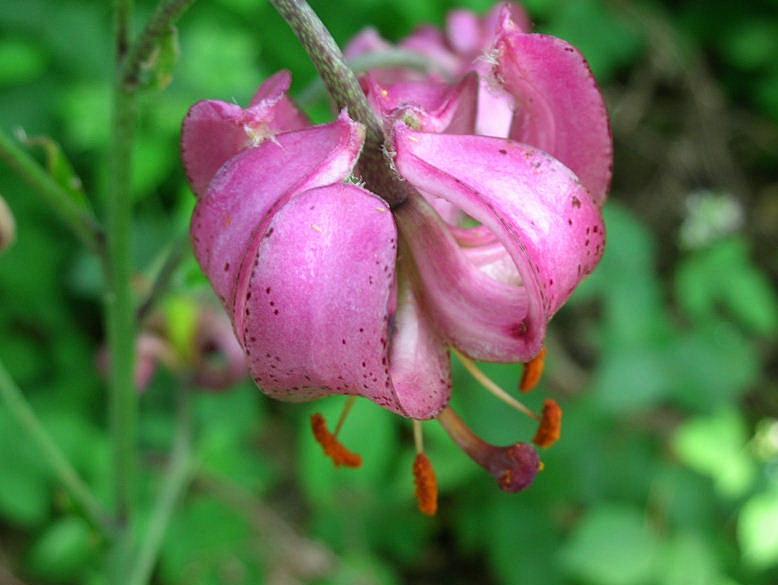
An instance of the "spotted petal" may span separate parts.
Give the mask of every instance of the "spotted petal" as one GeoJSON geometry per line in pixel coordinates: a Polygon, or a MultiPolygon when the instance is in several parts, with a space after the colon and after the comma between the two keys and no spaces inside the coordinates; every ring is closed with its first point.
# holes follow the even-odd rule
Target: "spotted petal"
{"type": "Polygon", "coordinates": [[[529,144],[548,152],[576,173],[599,205],[604,201],[610,183],[612,164],[612,142],[608,117],[603,98],[587,63],[579,51],[561,39],[539,34],[524,34],[505,11],[495,47],[496,60],[495,74],[504,87],[516,99],[516,110],[510,134],[512,139],[529,144]]]}
{"type": "MultiPolygon", "coordinates": [[[[196,257],[227,309],[235,308],[236,289],[246,273],[242,265],[256,239],[256,234],[267,214],[295,193],[309,188],[341,181],[349,175],[360,151],[364,137],[363,128],[344,114],[334,123],[279,135],[275,141],[268,141],[257,147],[245,150],[227,163],[212,181],[206,195],[200,199],[193,215],[191,231],[196,257]]],[[[233,317],[233,322],[240,319],[239,313],[233,317]]]]}
{"type": "Polygon", "coordinates": [[[510,256],[516,268],[521,285],[492,278],[465,255],[448,228],[421,200],[410,202],[397,210],[398,223],[411,248],[426,300],[438,326],[453,344],[475,358],[498,361],[527,361],[539,351],[548,321],[571,294],[581,279],[595,267],[603,251],[604,228],[598,207],[571,171],[543,151],[502,139],[473,136],[458,136],[415,132],[399,123],[395,128],[396,164],[402,176],[426,195],[446,199],[491,230],[510,256]]]}
{"type": "Polygon", "coordinates": [[[440,364],[445,353],[405,293],[401,293],[396,317],[389,316],[395,273],[397,234],[390,210],[381,199],[354,185],[331,185],[297,194],[274,215],[253,258],[246,296],[243,326],[239,333],[249,358],[250,371],[261,388],[273,397],[293,401],[303,401],[335,393],[361,395],[401,415],[423,418],[435,415],[448,401],[448,363],[440,364]],[[391,329],[398,332],[389,349],[391,329]]]}

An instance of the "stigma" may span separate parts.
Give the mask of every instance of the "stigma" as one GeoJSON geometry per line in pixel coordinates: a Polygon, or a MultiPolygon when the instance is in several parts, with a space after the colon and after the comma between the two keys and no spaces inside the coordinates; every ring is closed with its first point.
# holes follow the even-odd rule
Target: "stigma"
{"type": "Polygon", "coordinates": [[[511,493],[522,491],[531,485],[541,468],[541,461],[534,447],[526,443],[518,443],[507,446],[495,446],[483,440],[474,433],[451,407],[446,407],[437,418],[449,435],[465,452],[469,457],[493,476],[502,490],[511,493]]]}

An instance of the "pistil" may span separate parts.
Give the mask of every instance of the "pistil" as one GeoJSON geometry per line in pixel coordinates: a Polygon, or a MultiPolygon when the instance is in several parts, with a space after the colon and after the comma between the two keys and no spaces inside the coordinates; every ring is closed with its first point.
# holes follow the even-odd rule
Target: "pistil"
{"type": "Polygon", "coordinates": [[[496,446],[486,442],[476,435],[464,422],[451,407],[447,407],[440,414],[437,419],[455,442],[477,463],[489,472],[497,481],[502,490],[508,492],[516,492],[524,490],[532,484],[541,466],[540,459],[534,447],[525,443],[519,443],[508,446],[496,446]]]}
{"type": "Polygon", "coordinates": [[[487,376],[475,363],[475,362],[461,353],[456,348],[451,347],[452,352],[476,380],[488,391],[496,397],[513,408],[522,413],[537,421],[541,421],[541,416],[536,413],[524,404],[516,399],[487,376]]]}

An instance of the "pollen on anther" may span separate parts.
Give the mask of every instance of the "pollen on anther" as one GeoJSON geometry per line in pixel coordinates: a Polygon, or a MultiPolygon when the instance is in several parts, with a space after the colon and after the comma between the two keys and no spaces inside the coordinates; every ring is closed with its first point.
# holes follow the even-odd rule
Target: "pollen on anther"
{"type": "Polygon", "coordinates": [[[561,428],[563,412],[561,408],[555,400],[551,399],[545,400],[540,426],[533,440],[536,445],[546,448],[551,446],[558,441],[561,435],[561,428]]]}
{"type": "Polygon", "coordinates": [[[339,441],[335,435],[328,430],[324,417],[318,413],[314,413],[311,418],[311,425],[314,436],[316,440],[322,447],[326,455],[332,460],[336,467],[342,467],[358,468],[362,466],[362,457],[358,454],[351,452],[339,441]]]}
{"type": "Polygon", "coordinates": [[[533,390],[539,383],[545,367],[545,360],[547,351],[544,346],[540,351],[537,356],[525,364],[525,367],[519,387],[522,393],[527,393],[533,390]]]}
{"type": "Polygon", "coordinates": [[[438,502],[438,488],[436,475],[429,459],[424,453],[418,453],[415,459],[413,467],[413,472],[416,489],[415,492],[420,512],[428,516],[436,515],[438,502]]]}

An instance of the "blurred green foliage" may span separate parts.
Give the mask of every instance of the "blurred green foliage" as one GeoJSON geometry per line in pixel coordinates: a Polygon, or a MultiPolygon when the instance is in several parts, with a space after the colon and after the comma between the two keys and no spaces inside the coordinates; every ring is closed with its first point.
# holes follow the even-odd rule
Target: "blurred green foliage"
{"type": "MultiPolygon", "coordinates": [[[[671,172],[672,164],[652,166],[642,136],[615,123],[617,155],[613,197],[607,207],[608,245],[603,263],[555,320],[546,383],[527,400],[536,408],[551,391],[567,409],[563,440],[544,455],[545,469],[529,492],[507,496],[457,449],[435,423],[425,425],[426,445],[441,482],[441,512],[431,520],[416,513],[411,475],[413,448],[409,425],[366,401],[358,403],[341,436],[366,459],[361,471],[334,469],[310,436],[307,419],[315,410],[336,421],[342,399],[301,406],[271,403],[248,382],[222,395],[196,394],[198,478],[169,526],[155,583],[196,585],[293,582],[322,584],[497,583],[508,585],[771,585],[778,582],[778,399],[775,228],[759,229],[761,216],[778,220],[775,203],[734,192],[715,175],[686,177],[679,187],[636,196],[644,178],[671,172]],[[726,192],[746,219],[723,230],[683,207],[685,199],[703,188],[726,192]],[[691,221],[704,237],[681,242],[682,223],[691,221]]],[[[670,75],[658,83],[657,97],[641,103],[641,126],[664,138],[668,152],[690,138],[673,120],[686,112],[679,88],[705,64],[739,124],[734,158],[757,193],[778,194],[778,14],[775,1],[683,3],[595,0],[527,0],[539,30],[564,37],[582,49],[605,88],[614,116],[620,116],[652,63],[674,54],[670,75]],[[656,43],[658,25],[678,46],[656,43]]],[[[109,448],[105,420],[105,388],[94,363],[101,339],[99,266],[4,167],[0,187],[18,221],[18,241],[0,260],[0,355],[74,465],[104,500],[108,498],[109,448]]],[[[193,203],[179,164],[179,125],[188,107],[198,99],[217,98],[245,103],[261,80],[281,67],[294,71],[296,93],[312,80],[314,71],[286,26],[262,0],[220,0],[196,3],[146,69],[133,179],[137,208],[135,239],[139,289],[143,290],[172,237],[185,232],[193,203]]],[[[0,3],[0,127],[25,129],[30,149],[75,197],[101,209],[109,125],[111,53],[110,3],[82,0],[29,0],[0,3]]],[[[101,584],[106,549],[6,412],[0,407],[0,577],[9,570],[31,583],[101,584]]],[[[313,4],[341,44],[367,24],[394,41],[424,21],[440,25],[454,1],[322,0],[313,4]]],[[[142,398],[141,445],[145,470],[141,517],[147,517],[173,431],[174,374],[162,371],[142,398]]],[[[454,403],[476,430],[492,442],[506,443],[532,436],[532,425],[493,400],[457,366],[454,403]]],[[[184,299],[204,294],[205,281],[190,257],[174,278],[174,297],[165,307],[177,340],[191,330],[191,308],[184,299]]],[[[485,371],[506,388],[515,388],[519,366],[484,365],[485,371]]],[[[459,5],[485,12],[490,0],[463,0],[459,5]]],[[[140,15],[147,18],[154,5],[140,1],[140,15]]],[[[322,119],[327,110],[320,104],[313,114],[322,119]]]]}

